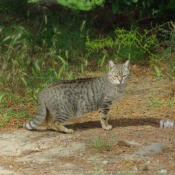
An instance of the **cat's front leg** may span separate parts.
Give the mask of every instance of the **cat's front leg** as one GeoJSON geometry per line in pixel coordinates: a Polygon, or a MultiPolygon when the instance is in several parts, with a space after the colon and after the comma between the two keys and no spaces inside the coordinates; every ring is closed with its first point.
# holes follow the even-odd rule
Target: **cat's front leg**
{"type": "Polygon", "coordinates": [[[108,111],[100,111],[100,117],[102,128],[106,130],[111,130],[112,129],[112,125],[108,124],[108,118],[109,120],[108,111]]]}

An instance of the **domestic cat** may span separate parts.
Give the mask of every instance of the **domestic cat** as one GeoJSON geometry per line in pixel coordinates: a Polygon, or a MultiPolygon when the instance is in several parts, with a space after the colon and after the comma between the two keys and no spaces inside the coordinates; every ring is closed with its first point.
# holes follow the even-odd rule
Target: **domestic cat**
{"type": "Polygon", "coordinates": [[[75,132],[71,129],[67,129],[64,125],[65,121],[75,117],[78,117],[84,114],[95,110],[99,110],[101,123],[103,129],[108,130],[112,129],[112,126],[108,124],[108,114],[110,107],[118,101],[123,95],[124,89],[129,77],[129,59],[123,64],[116,64],[112,61],[109,61],[109,71],[104,75],[99,77],[60,81],[51,84],[41,91],[38,97],[38,109],[37,113],[36,118],[32,121],[28,123],[24,123],[23,126],[28,130],[33,130],[45,120],[49,128],[53,129],[57,131],[68,133],[72,133],[75,132]]]}

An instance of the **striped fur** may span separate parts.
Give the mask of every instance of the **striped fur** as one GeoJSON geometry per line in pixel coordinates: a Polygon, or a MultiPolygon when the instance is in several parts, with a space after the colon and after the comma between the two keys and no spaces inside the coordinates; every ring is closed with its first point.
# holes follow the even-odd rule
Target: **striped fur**
{"type": "Polygon", "coordinates": [[[33,130],[45,120],[49,128],[59,131],[67,133],[72,133],[74,130],[68,129],[64,126],[65,121],[69,120],[69,119],[74,117],[78,117],[84,114],[95,110],[99,110],[102,128],[106,130],[111,130],[112,126],[108,124],[108,113],[111,106],[115,103],[122,97],[125,86],[129,76],[129,61],[127,61],[123,64],[115,65],[111,60],[109,63],[109,72],[100,77],[92,78],[79,79],[68,81],[60,81],[53,83],[49,85],[43,90],[41,92],[38,97],[38,109],[36,117],[34,120],[28,123],[24,123],[23,126],[28,130],[33,130]]]}

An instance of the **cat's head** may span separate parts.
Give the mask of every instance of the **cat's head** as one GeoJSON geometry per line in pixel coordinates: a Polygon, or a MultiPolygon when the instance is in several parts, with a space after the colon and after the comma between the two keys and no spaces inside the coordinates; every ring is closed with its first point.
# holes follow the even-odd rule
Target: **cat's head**
{"type": "Polygon", "coordinates": [[[123,64],[116,64],[112,61],[109,61],[109,67],[108,78],[111,83],[115,85],[119,85],[124,84],[127,82],[129,75],[129,65],[130,61],[128,60],[123,64]]]}

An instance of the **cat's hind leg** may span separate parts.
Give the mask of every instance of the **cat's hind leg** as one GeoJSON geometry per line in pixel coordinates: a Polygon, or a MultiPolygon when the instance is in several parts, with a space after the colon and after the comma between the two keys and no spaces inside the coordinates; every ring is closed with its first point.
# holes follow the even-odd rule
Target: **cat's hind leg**
{"type": "Polygon", "coordinates": [[[57,131],[63,132],[69,134],[73,133],[74,131],[74,130],[66,128],[63,123],[61,123],[57,121],[55,123],[54,121],[55,128],[56,126],[57,131]]]}
{"type": "Polygon", "coordinates": [[[55,121],[55,123],[52,119],[50,120],[51,119],[47,120],[47,129],[52,129],[56,131],[63,132],[69,134],[74,132],[74,130],[66,128],[63,123],[58,122],[60,121],[55,121]]]}
{"type": "Polygon", "coordinates": [[[67,117],[60,117],[61,115],[56,112],[58,111],[54,111],[53,108],[51,113],[48,109],[48,114],[46,119],[47,127],[48,129],[52,129],[56,131],[63,132],[69,134],[74,132],[74,130],[66,128],[64,125],[64,121],[65,121],[67,117]]]}

